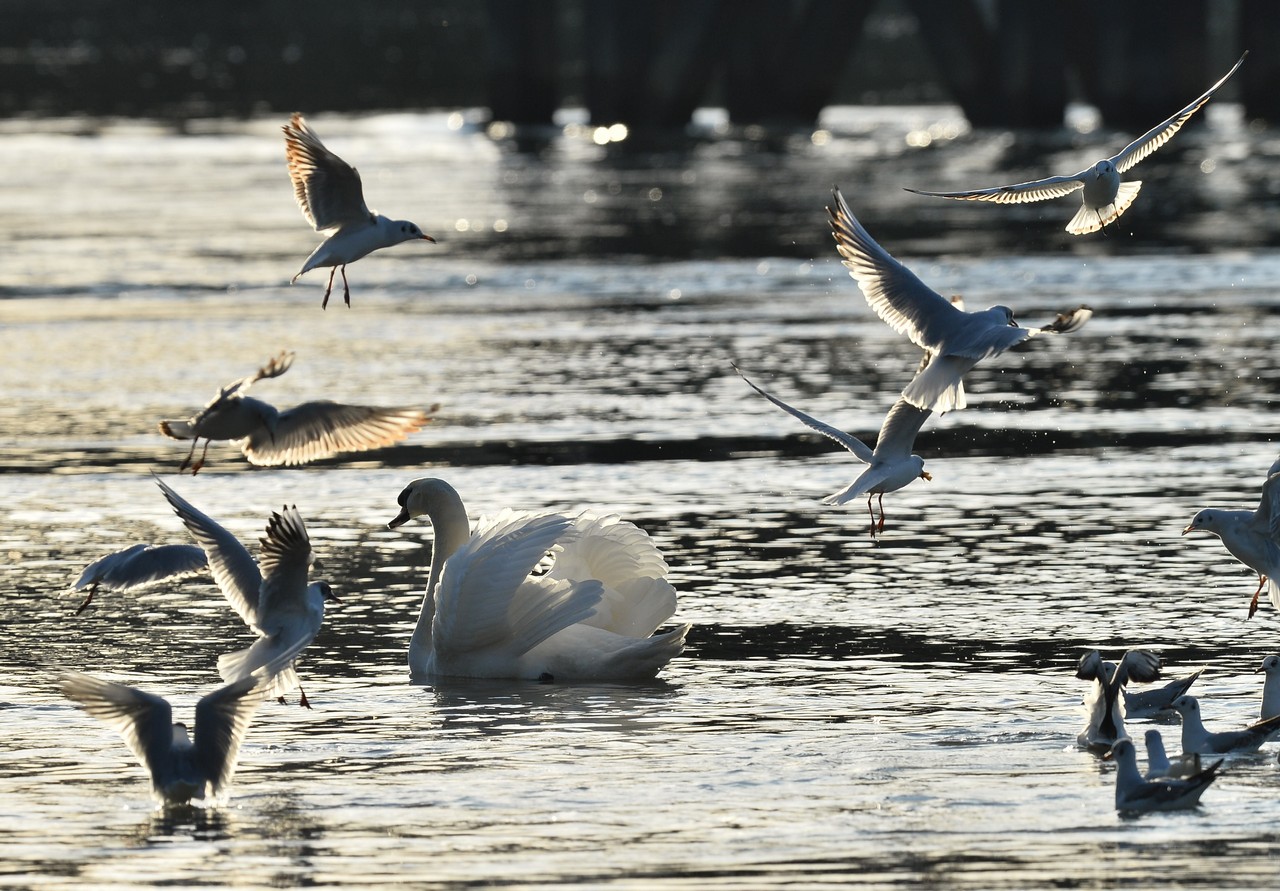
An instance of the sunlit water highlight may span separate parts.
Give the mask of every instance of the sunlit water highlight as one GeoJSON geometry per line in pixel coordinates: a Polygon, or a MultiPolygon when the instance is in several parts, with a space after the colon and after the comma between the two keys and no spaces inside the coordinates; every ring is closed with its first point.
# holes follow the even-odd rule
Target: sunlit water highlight
{"type": "Polygon", "coordinates": [[[1213,726],[1241,725],[1255,717],[1261,685],[1252,669],[1276,647],[1274,610],[1243,620],[1254,578],[1214,540],[1178,536],[1197,507],[1252,505],[1273,454],[1278,255],[1250,249],[1272,197],[1262,183],[1274,145],[1262,134],[1185,133],[1186,149],[1153,157],[1144,192],[1115,238],[1066,241],[1064,205],[1018,210],[916,203],[898,185],[946,185],[1011,153],[1003,134],[907,153],[904,137],[939,111],[911,110],[922,121],[853,117],[829,142],[709,140],[678,150],[611,155],[583,141],[555,140],[531,154],[428,116],[313,121],[332,146],[360,164],[372,205],[419,221],[442,244],[398,248],[352,265],[353,308],[318,309],[321,280],[285,284],[315,242],[290,203],[275,121],[184,137],[124,124],[101,136],[7,130],[1,138],[6,274],[0,305],[0,594],[0,882],[17,887],[604,885],[620,887],[943,886],[1253,885],[1271,878],[1279,768],[1269,752],[1233,764],[1196,811],[1121,821],[1112,810],[1112,768],[1074,746],[1082,684],[1071,676],[1082,647],[1158,646],[1175,676],[1209,666],[1197,686],[1213,726]],[[245,645],[245,632],[212,585],[199,582],[98,601],[77,620],[66,587],[91,558],[131,543],[186,540],[147,472],[172,473],[186,449],[154,434],[156,419],[184,414],[282,348],[299,352],[293,371],[255,392],[281,405],[312,399],[443,405],[439,419],[401,448],[294,471],[248,470],[233,448],[214,446],[209,470],[174,487],[249,542],[280,503],[299,504],[328,577],[343,600],[301,665],[314,712],[268,703],[251,728],[228,810],[154,814],[140,773],[119,739],[56,695],[58,668],[88,670],[173,697],[181,714],[214,684],[216,655],[245,645]],[[650,531],[669,557],[691,646],[654,684],[631,687],[479,683],[410,687],[404,658],[429,560],[429,528],[385,529],[403,484],[423,474],[448,478],[477,515],[506,507],[614,510],[650,531]],[[853,463],[750,392],[731,370],[732,359],[781,397],[870,439],[918,356],[871,314],[831,250],[821,205],[837,180],[870,230],[932,286],[979,306],[1007,301],[1031,324],[1084,301],[1097,315],[1080,333],[1031,343],[972,372],[969,410],[930,420],[917,445],[935,478],[886,497],[888,530],[878,547],[867,538],[863,504],[833,511],[818,502],[857,473],[853,463]],[[1193,163],[1217,151],[1212,178],[1193,163]]]}

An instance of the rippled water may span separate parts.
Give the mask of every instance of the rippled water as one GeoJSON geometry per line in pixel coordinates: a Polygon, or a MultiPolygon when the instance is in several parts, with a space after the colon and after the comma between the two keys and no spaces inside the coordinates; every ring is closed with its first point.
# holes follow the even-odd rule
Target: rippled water
{"type": "MultiPolygon", "coordinates": [[[[1251,671],[1275,647],[1275,610],[1243,620],[1254,578],[1214,540],[1178,536],[1197,507],[1252,505],[1273,449],[1278,254],[1258,247],[1274,224],[1273,139],[1237,126],[1186,134],[1141,169],[1148,184],[1115,237],[1066,241],[1069,202],[1006,210],[904,198],[898,185],[952,185],[1037,158],[1009,135],[965,136],[946,110],[910,109],[891,115],[852,112],[823,137],[731,138],[612,152],[563,136],[519,147],[432,115],[316,120],[317,130],[362,168],[371,204],[415,218],[441,245],[400,247],[351,266],[353,308],[318,309],[322,280],[286,281],[314,244],[291,204],[273,120],[179,136],[143,125],[8,127],[0,136],[6,277],[0,289],[0,667],[0,882],[13,887],[484,885],[993,887],[1258,884],[1271,877],[1279,767],[1268,753],[1233,764],[1196,811],[1122,820],[1112,810],[1112,768],[1074,746],[1082,684],[1071,676],[1082,647],[1158,646],[1175,676],[1209,666],[1198,686],[1212,725],[1241,725],[1255,716],[1260,685],[1251,671]],[[77,620],[66,587],[88,560],[132,542],[185,540],[148,473],[173,471],[186,450],[155,435],[154,421],[197,409],[216,389],[286,347],[299,352],[293,371],[256,392],[281,404],[312,398],[443,405],[438,420],[398,449],[297,470],[249,470],[229,447],[214,447],[209,470],[174,487],[248,541],[282,502],[299,504],[328,577],[342,598],[302,665],[314,712],[268,703],[254,720],[227,810],[153,813],[146,782],[118,738],[55,693],[58,668],[85,669],[174,697],[180,712],[214,684],[216,655],[244,645],[246,635],[211,584],[194,582],[129,596],[103,595],[77,620]],[[505,507],[615,510],[650,530],[668,556],[691,646],[655,683],[633,687],[485,683],[409,686],[404,659],[428,559],[428,528],[385,529],[403,484],[423,474],[448,478],[478,515],[505,507]],[[828,509],[818,499],[850,481],[857,468],[745,388],[730,360],[787,400],[869,438],[916,362],[913,352],[872,315],[831,251],[821,206],[837,180],[872,233],[941,293],[962,293],[972,307],[1007,301],[1030,323],[1085,301],[1097,315],[1079,334],[1036,341],[972,372],[969,410],[930,420],[917,444],[935,478],[887,497],[888,529],[879,546],[867,539],[864,505],[828,509]],[[908,152],[930,126],[960,138],[908,152]]],[[[1090,139],[1057,137],[1038,148],[1056,159],[1092,160],[1090,139]]]]}

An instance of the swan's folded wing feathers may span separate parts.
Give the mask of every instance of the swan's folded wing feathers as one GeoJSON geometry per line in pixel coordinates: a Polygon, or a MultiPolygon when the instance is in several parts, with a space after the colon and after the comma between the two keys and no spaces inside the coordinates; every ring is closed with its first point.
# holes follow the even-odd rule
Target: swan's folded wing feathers
{"type": "Polygon", "coordinates": [[[197,762],[208,779],[213,797],[217,797],[231,780],[235,770],[239,750],[254,712],[262,702],[262,695],[257,689],[258,678],[247,677],[218,689],[202,698],[195,708],[194,744],[197,762]]]}
{"type": "Polygon", "coordinates": [[[481,649],[509,636],[509,612],[517,592],[534,568],[561,537],[572,532],[572,520],[557,514],[532,515],[503,512],[498,518],[473,536],[446,561],[436,592],[436,612],[433,623],[433,639],[437,654],[481,649]]]}
{"type": "Polygon", "coordinates": [[[402,440],[431,420],[428,413],[418,408],[349,405],[327,401],[315,401],[300,404],[279,414],[275,436],[263,426],[243,441],[241,449],[251,463],[266,466],[303,464],[336,454],[380,448],[402,440]]]}
{"type": "Polygon", "coordinates": [[[611,631],[622,636],[642,638],[650,636],[666,621],[674,615],[677,605],[677,591],[662,577],[636,577],[607,588],[593,616],[583,620],[584,624],[611,631]]]}
{"type": "Polygon", "coordinates": [[[981,189],[960,191],[928,191],[907,188],[906,191],[926,196],[952,199],[985,201],[1002,204],[1012,204],[1027,203],[1064,197],[1084,187],[1083,172],[1072,176],[1054,176],[1038,180],[981,189]]]}
{"type": "Polygon", "coordinates": [[[906,335],[919,347],[930,349],[938,347],[953,328],[962,311],[930,288],[878,244],[853,215],[838,189],[833,191],[835,207],[828,210],[838,251],[869,305],[894,331],[906,335]]]}
{"type": "Polygon", "coordinates": [[[162,698],[131,687],[106,681],[78,672],[66,672],[60,680],[60,690],[68,697],[78,702],[84,711],[118,732],[143,766],[153,775],[165,766],[172,747],[172,714],[170,704],[162,698]]]}
{"type": "Polygon", "coordinates": [[[207,556],[209,569],[216,583],[232,607],[246,624],[255,630],[262,577],[257,564],[244,546],[226,529],[193,506],[157,477],[156,481],[172,507],[207,556]]]}
{"type": "Polygon", "coordinates": [[[509,645],[513,656],[522,656],[547,639],[569,627],[584,622],[592,617],[604,593],[604,585],[597,579],[576,581],[548,579],[544,577],[525,581],[513,596],[508,612],[505,634],[510,636],[509,645]]]}
{"type": "Polygon", "coordinates": [[[586,511],[572,519],[576,534],[561,541],[552,549],[554,564],[548,576],[573,579],[597,578],[607,586],[614,586],[638,577],[662,578],[667,574],[668,565],[650,536],[634,524],[615,515],[599,515],[586,511]]]}

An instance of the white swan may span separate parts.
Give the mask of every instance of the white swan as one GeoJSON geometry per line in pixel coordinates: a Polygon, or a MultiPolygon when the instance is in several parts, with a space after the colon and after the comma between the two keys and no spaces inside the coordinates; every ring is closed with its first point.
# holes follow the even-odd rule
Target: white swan
{"type": "Polygon", "coordinates": [[[653,632],[675,612],[676,592],[665,579],[667,564],[645,531],[615,516],[538,514],[504,511],[473,535],[464,504],[456,491],[443,480],[426,478],[413,481],[399,494],[400,513],[388,525],[393,529],[417,517],[428,516],[435,534],[432,561],[421,610],[409,650],[410,673],[415,683],[445,677],[594,681],[651,679],[683,649],[689,624],[657,636],[653,632]],[[550,552],[553,563],[546,572],[533,572],[550,552]]]}

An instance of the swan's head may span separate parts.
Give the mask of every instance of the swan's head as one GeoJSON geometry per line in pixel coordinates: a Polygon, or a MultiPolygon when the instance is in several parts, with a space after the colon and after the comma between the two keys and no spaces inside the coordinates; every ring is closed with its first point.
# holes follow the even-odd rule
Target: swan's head
{"type": "Polygon", "coordinates": [[[435,478],[422,478],[412,482],[403,489],[397,499],[401,509],[398,515],[388,523],[388,528],[396,528],[415,518],[441,510],[448,506],[462,507],[460,498],[452,486],[442,480],[435,478]]]}

